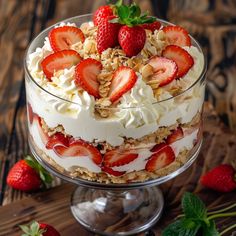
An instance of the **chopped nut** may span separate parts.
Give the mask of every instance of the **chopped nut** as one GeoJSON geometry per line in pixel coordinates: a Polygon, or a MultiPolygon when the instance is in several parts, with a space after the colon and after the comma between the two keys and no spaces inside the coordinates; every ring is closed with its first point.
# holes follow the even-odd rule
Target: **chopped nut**
{"type": "Polygon", "coordinates": [[[154,71],[154,69],[150,64],[146,64],[148,65],[143,66],[141,72],[142,76],[145,78],[149,77],[149,76],[153,75],[154,71]]]}

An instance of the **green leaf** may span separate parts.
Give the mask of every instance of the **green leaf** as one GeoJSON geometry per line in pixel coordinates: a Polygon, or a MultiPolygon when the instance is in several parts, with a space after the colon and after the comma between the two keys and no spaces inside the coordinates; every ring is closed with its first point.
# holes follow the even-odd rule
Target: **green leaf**
{"type": "Polygon", "coordinates": [[[118,7],[118,12],[117,10],[118,14],[118,15],[122,21],[126,21],[124,20],[127,19],[129,15],[129,7],[125,5],[120,5],[122,6],[118,7]]]}
{"type": "Polygon", "coordinates": [[[181,219],[171,224],[162,232],[162,236],[194,236],[196,235],[198,231],[201,226],[202,225],[198,222],[191,221],[190,219],[181,219]]]}
{"type": "Polygon", "coordinates": [[[25,235],[29,235],[30,231],[29,227],[25,225],[19,225],[20,229],[25,233],[27,234],[25,235]]]}
{"type": "Polygon", "coordinates": [[[208,225],[207,223],[206,225],[206,223],[202,225],[203,231],[203,235],[206,236],[220,236],[220,235],[216,228],[215,222],[212,220],[210,220],[208,225]]]}
{"type": "Polygon", "coordinates": [[[207,211],[205,206],[201,199],[196,196],[197,195],[191,194],[193,193],[186,192],[183,197],[182,200],[182,207],[186,218],[192,218],[196,219],[203,220],[207,218],[207,211]]]}
{"type": "Polygon", "coordinates": [[[135,3],[130,6],[130,10],[129,17],[133,18],[136,17],[140,16],[141,12],[141,10],[139,6],[138,7],[135,3]]]}
{"type": "Polygon", "coordinates": [[[115,5],[116,6],[118,7],[122,5],[123,4],[123,0],[118,0],[115,5]]]}
{"type": "Polygon", "coordinates": [[[30,226],[30,229],[33,234],[34,234],[38,233],[39,229],[39,224],[35,221],[34,220],[30,226]]]}

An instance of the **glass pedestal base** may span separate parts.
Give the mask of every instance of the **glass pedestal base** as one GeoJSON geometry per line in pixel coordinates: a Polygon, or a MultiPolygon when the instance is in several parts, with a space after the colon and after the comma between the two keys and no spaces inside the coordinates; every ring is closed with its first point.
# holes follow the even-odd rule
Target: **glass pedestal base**
{"type": "Polygon", "coordinates": [[[111,191],[95,189],[83,187],[78,187],[74,192],[71,199],[71,210],[77,221],[90,231],[97,233],[97,234],[110,236],[119,235],[132,235],[146,230],[155,224],[160,219],[164,204],[162,192],[156,187],[149,187],[125,191],[115,190],[111,191]]]}

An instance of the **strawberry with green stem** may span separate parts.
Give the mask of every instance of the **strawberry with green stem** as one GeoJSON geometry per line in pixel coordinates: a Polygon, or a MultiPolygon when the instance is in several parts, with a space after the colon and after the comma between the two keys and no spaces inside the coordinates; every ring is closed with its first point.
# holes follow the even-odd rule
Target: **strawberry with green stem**
{"type": "Polygon", "coordinates": [[[50,184],[52,181],[52,176],[34,159],[30,156],[29,155],[23,160],[18,161],[11,169],[8,174],[7,179],[7,184],[13,188],[16,189],[27,192],[38,190],[42,185],[46,186],[46,184],[50,184]]]}
{"type": "Polygon", "coordinates": [[[60,233],[52,226],[48,224],[43,223],[39,223],[35,221],[34,221],[29,225],[21,225],[19,226],[24,233],[20,236],[60,236],[60,233]]]}

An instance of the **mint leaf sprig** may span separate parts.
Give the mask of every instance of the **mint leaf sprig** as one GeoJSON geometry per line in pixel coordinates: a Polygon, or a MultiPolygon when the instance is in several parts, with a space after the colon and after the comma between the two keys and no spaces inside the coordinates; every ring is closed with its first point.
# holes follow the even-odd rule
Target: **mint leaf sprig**
{"type": "Polygon", "coordinates": [[[195,236],[199,234],[206,236],[220,236],[231,230],[236,227],[236,224],[232,225],[224,230],[220,233],[217,229],[214,219],[224,217],[236,216],[236,212],[225,212],[236,206],[236,203],[226,208],[216,211],[208,213],[205,205],[202,200],[192,193],[186,192],[182,199],[182,205],[183,213],[179,219],[163,230],[162,236],[195,236]]]}
{"type": "Polygon", "coordinates": [[[111,20],[110,22],[115,23],[117,23],[130,26],[131,27],[137,25],[148,23],[152,23],[156,21],[156,18],[151,16],[148,16],[148,13],[141,13],[141,9],[140,8],[136,3],[132,3],[131,5],[124,5],[122,1],[123,0],[119,0],[114,6],[115,12],[118,17],[111,20]]]}

